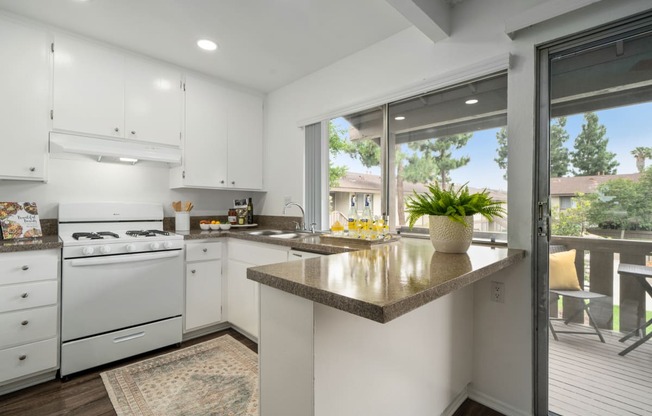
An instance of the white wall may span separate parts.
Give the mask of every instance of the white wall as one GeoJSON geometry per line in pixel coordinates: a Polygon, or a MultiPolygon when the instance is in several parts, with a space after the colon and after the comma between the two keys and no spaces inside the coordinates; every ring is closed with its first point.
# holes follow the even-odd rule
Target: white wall
{"type": "MultiPolygon", "coordinates": [[[[281,212],[284,195],[300,202],[303,198],[303,132],[297,125],[302,120],[314,120],[345,114],[363,103],[381,103],[383,98],[393,98],[402,89],[414,89],[416,83],[430,84],[433,79],[450,77],[451,71],[464,71],[478,63],[509,52],[514,58],[509,73],[508,127],[510,136],[509,197],[509,246],[532,251],[533,163],[535,128],[535,57],[536,45],[650,8],[649,0],[615,1],[606,0],[518,33],[514,42],[503,33],[505,20],[541,2],[536,0],[468,0],[457,5],[453,13],[453,32],[450,38],[434,45],[414,28],[410,28],[300,80],[273,92],[268,97],[266,110],[265,177],[268,194],[263,213],[276,214],[281,212]]],[[[474,398],[508,414],[532,414],[532,263],[529,257],[520,264],[475,285],[473,382],[470,390],[474,398]],[[491,280],[506,282],[506,302],[502,304],[489,302],[489,286],[491,280]]]]}
{"type": "Polygon", "coordinates": [[[0,201],[33,201],[37,203],[40,218],[57,218],[58,202],[88,202],[105,201],[128,202],[148,202],[163,203],[166,216],[174,216],[170,205],[173,200],[194,201],[193,215],[225,215],[233,203],[233,198],[252,197],[255,203],[254,212],[264,203],[264,194],[259,192],[200,190],[169,190],[169,169],[164,165],[128,165],[112,163],[102,163],[82,157],[67,159],[49,159],[49,183],[18,181],[0,181],[0,201]]]}

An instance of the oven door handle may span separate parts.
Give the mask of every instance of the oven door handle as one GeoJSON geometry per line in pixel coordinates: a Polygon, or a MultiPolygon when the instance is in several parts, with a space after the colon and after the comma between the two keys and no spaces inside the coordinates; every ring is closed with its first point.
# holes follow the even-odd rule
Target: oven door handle
{"type": "Polygon", "coordinates": [[[169,251],[153,253],[112,256],[88,258],[84,259],[74,259],[70,261],[70,265],[74,267],[89,266],[112,264],[144,261],[171,258],[180,256],[182,250],[177,250],[173,251],[169,251]]]}

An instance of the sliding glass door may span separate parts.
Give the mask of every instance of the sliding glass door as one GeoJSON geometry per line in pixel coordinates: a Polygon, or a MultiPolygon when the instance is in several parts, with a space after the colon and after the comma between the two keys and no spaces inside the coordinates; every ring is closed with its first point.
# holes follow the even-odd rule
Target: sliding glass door
{"type": "Polygon", "coordinates": [[[536,246],[537,284],[537,412],[542,415],[545,409],[560,415],[650,415],[652,411],[652,290],[647,278],[652,278],[652,74],[652,19],[644,17],[542,48],[539,55],[540,105],[537,169],[537,242],[536,246]]]}

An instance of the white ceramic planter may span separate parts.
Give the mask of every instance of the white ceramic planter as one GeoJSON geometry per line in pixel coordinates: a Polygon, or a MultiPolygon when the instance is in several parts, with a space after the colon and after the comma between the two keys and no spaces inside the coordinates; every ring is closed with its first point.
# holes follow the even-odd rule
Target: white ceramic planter
{"type": "Polygon", "coordinates": [[[473,233],[473,216],[469,216],[465,217],[466,225],[456,222],[445,216],[437,216],[429,215],[429,229],[431,241],[436,251],[447,253],[466,253],[471,244],[473,233]]]}

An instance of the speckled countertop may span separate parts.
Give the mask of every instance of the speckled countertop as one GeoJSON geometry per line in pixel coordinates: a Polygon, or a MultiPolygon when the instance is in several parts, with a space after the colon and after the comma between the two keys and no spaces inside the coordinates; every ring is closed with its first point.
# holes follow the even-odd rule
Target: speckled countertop
{"type": "MultiPolygon", "coordinates": [[[[300,239],[282,239],[266,236],[251,235],[247,232],[253,229],[232,229],[228,231],[212,231],[192,230],[185,232],[175,232],[184,236],[184,240],[200,240],[218,238],[231,238],[277,245],[288,247],[300,250],[313,252],[321,254],[331,254],[344,253],[359,250],[359,248],[341,245],[326,244],[320,241],[318,234],[312,235],[308,235],[300,239]]],[[[266,229],[265,228],[255,228],[255,230],[266,229]]]]}
{"type": "Polygon", "coordinates": [[[436,299],[479,280],[520,261],[525,255],[525,251],[481,245],[472,245],[467,254],[448,254],[435,252],[429,240],[423,239],[404,238],[400,241],[370,249],[299,261],[249,268],[247,278],[277,289],[381,323],[386,323],[436,299]]]}
{"type": "Polygon", "coordinates": [[[0,253],[6,253],[26,251],[36,250],[59,249],[63,246],[57,235],[47,235],[40,238],[36,238],[19,240],[0,240],[0,253]]]}

